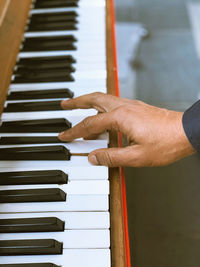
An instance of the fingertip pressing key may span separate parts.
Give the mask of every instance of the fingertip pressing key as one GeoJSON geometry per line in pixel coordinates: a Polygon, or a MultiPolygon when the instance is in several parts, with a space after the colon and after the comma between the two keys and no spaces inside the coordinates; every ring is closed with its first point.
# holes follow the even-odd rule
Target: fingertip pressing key
{"type": "Polygon", "coordinates": [[[93,165],[100,165],[98,161],[96,156],[93,154],[91,155],[89,155],[88,158],[89,162],[93,165]]]}
{"type": "Polygon", "coordinates": [[[65,135],[65,131],[64,131],[60,133],[59,132],[58,138],[62,141],[64,139],[65,135]]]}
{"type": "Polygon", "coordinates": [[[65,108],[65,102],[68,100],[62,100],[60,104],[63,109],[65,108]]]}

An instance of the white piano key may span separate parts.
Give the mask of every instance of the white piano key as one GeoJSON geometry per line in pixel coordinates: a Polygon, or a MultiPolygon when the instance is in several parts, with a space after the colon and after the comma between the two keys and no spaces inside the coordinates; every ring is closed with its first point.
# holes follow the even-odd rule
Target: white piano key
{"type": "Polygon", "coordinates": [[[63,267],[81,267],[79,266],[86,267],[111,267],[110,249],[64,249],[62,255],[52,255],[30,256],[6,256],[0,257],[1,263],[2,264],[12,264],[17,263],[21,264],[26,263],[45,263],[50,262],[59,265],[63,267]]]}
{"type": "Polygon", "coordinates": [[[90,47],[89,47],[82,50],[72,51],[65,50],[61,51],[53,51],[25,52],[21,52],[18,54],[18,58],[34,58],[54,56],[73,56],[73,58],[77,59],[77,61],[81,64],[85,63],[83,62],[85,61],[86,66],[89,64],[93,63],[93,65],[95,65],[94,63],[100,64],[101,62],[105,64],[106,60],[106,53],[105,49],[99,49],[98,51],[93,49],[92,51],[90,47]],[[90,48],[90,52],[86,52],[89,51],[90,48]]]}
{"type": "Polygon", "coordinates": [[[110,228],[110,217],[109,212],[47,212],[45,213],[24,213],[8,214],[4,214],[0,213],[0,219],[31,218],[56,217],[61,220],[65,222],[65,229],[106,229],[110,228]]]}
{"type": "Polygon", "coordinates": [[[107,140],[75,140],[69,143],[62,143],[44,144],[39,144],[17,145],[4,145],[0,146],[0,148],[6,148],[17,147],[21,147],[46,146],[56,146],[61,145],[67,148],[72,154],[75,153],[89,153],[93,151],[94,150],[101,148],[107,148],[107,140]]]}
{"type": "Polygon", "coordinates": [[[107,93],[107,86],[105,80],[99,79],[92,80],[90,79],[82,79],[81,81],[67,82],[61,82],[41,83],[32,83],[26,84],[28,83],[20,84],[12,84],[10,85],[10,89],[13,90],[18,91],[23,89],[28,90],[50,89],[63,88],[68,88],[74,92],[76,95],[80,89],[82,93],[83,92],[87,93],[88,91],[92,92],[100,91],[105,93],[106,91],[107,93]]]}
{"type": "Polygon", "coordinates": [[[80,6],[85,6],[89,8],[92,6],[93,8],[93,6],[96,7],[105,7],[105,5],[106,5],[104,0],[102,1],[96,0],[98,1],[92,1],[94,2],[88,1],[80,1],[80,6]]]}
{"type": "Polygon", "coordinates": [[[4,120],[28,120],[32,119],[51,118],[69,118],[72,116],[76,117],[81,116],[87,117],[88,116],[92,116],[97,114],[97,111],[93,109],[78,109],[74,110],[66,110],[52,111],[48,111],[30,112],[7,112],[2,113],[1,119],[4,120]]]}
{"type": "Polygon", "coordinates": [[[98,248],[109,248],[110,246],[110,231],[106,229],[102,229],[98,230],[66,230],[63,232],[56,232],[34,233],[1,233],[1,240],[13,240],[34,239],[54,239],[58,241],[63,243],[63,248],[66,249],[80,249],[85,248],[83,249],[98,248]]]}
{"type": "Polygon", "coordinates": [[[108,195],[68,195],[67,197],[67,201],[65,202],[40,202],[18,203],[1,203],[0,208],[0,213],[10,213],[29,212],[27,213],[34,212],[57,212],[78,211],[108,211],[108,195]]]}
{"type": "Polygon", "coordinates": [[[78,48],[75,50],[65,50],[37,51],[23,51],[19,53],[18,57],[21,58],[37,57],[58,56],[62,56],[69,55],[73,56],[74,60],[75,58],[78,65],[78,63],[83,64],[84,59],[86,64],[93,63],[93,65],[96,61],[97,66],[101,63],[106,62],[106,43],[105,45],[103,41],[98,44],[99,42],[96,42],[89,45],[88,43],[82,44],[82,46],[77,44],[79,44],[79,42],[76,44],[75,42],[75,46],[78,48]]]}
{"type": "MultiPolygon", "coordinates": [[[[83,6],[84,7],[92,8],[93,7],[105,7],[105,0],[94,0],[96,1],[92,0],[80,0],[78,3],[78,7],[75,8],[79,8],[83,6]]],[[[34,9],[37,10],[39,9],[34,9]]]]}
{"type": "Polygon", "coordinates": [[[17,162],[19,163],[13,162],[12,166],[8,167],[9,168],[4,167],[0,167],[0,173],[3,172],[9,172],[30,171],[51,170],[60,170],[67,174],[68,174],[68,179],[69,181],[84,180],[107,180],[108,178],[108,167],[102,166],[94,166],[90,165],[90,167],[88,162],[85,162],[85,165],[83,166],[77,164],[76,166],[72,167],[70,166],[66,167],[64,162],[63,165],[55,164],[51,164],[45,161],[45,163],[43,164],[35,164],[30,167],[22,167],[23,163],[24,162],[17,162]]]}
{"type": "MultiPolygon", "coordinates": [[[[57,137],[58,135],[58,133],[0,133],[0,140],[2,136],[3,137],[37,137],[35,136],[43,137],[41,136],[50,137],[57,137]]],[[[109,134],[106,132],[101,134],[94,140],[106,140],[108,144],[109,142],[109,134]]],[[[84,140],[81,138],[77,139],[75,140],[84,140]]]]}
{"type": "Polygon", "coordinates": [[[88,160],[88,157],[84,156],[71,156],[71,157],[70,161],[62,160],[50,160],[52,161],[46,160],[47,161],[43,160],[25,161],[0,161],[0,169],[1,167],[6,168],[47,168],[48,170],[48,167],[53,166],[54,169],[56,165],[56,168],[63,167],[67,168],[70,167],[87,167],[91,166],[91,165],[88,160]]]}
{"type": "Polygon", "coordinates": [[[81,34],[80,31],[75,31],[59,30],[61,31],[56,31],[38,32],[25,32],[24,35],[25,38],[34,37],[48,37],[61,36],[72,35],[80,42],[87,41],[96,43],[96,41],[98,41],[103,43],[107,42],[106,41],[105,37],[101,37],[104,35],[97,34],[99,35],[95,35],[94,31],[90,34],[92,35],[87,35],[84,33],[81,34]]]}
{"type": "MultiPolygon", "coordinates": [[[[104,15],[106,11],[105,10],[105,5],[96,7],[94,6],[93,8],[91,5],[89,9],[86,5],[85,7],[80,4],[80,6],[78,7],[66,7],[50,8],[46,8],[38,9],[40,8],[30,10],[30,15],[35,14],[42,14],[55,13],[72,12],[76,12],[79,18],[85,17],[85,18],[89,19],[104,15]]],[[[103,22],[102,20],[101,23],[103,22]]]]}
{"type": "MultiPolygon", "coordinates": [[[[87,79],[90,83],[94,83],[95,85],[96,79],[101,83],[99,87],[101,90],[101,84],[106,82],[105,81],[106,73],[106,69],[105,62],[96,63],[96,64],[92,62],[84,62],[86,63],[74,64],[73,65],[74,69],[75,67],[75,72],[70,73],[72,74],[72,75],[75,79],[75,81],[70,83],[73,83],[87,79]],[[91,76],[92,74],[93,76],[92,80],[91,77],[87,77],[88,75],[89,72],[91,76]],[[86,74],[85,75],[85,76],[82,75],[86,74]]],[[[15,76],[16,75],[13,75],[13,80],[15,76]]],[[[94,88],[89,88],[90,90],[94,88]]],[[[84,89],[87,90],[87,88],[84,89]]],[[[17,66],[16,69],[17,71],[17,66]]]]}
{"type": "Polygon", "coordinates": [[[69,181],[68,184],[64,184],[60,185],[54,184],[34,185],[10,185],[0,186],[0,190],[16,190],[31,189],[58,188],[65,192],[67,195],[90,195],[90,194],[94,195],[109,194],[109,181],[105,180],[96,180],[94,181],[69,181]]]}

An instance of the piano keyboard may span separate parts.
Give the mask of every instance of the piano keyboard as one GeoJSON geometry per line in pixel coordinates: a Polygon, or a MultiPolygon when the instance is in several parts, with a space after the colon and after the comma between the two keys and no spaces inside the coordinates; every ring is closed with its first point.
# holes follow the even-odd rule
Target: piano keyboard
{"type": "Polygon", "coordinates": [[[64,99],[70,98],[97,91],[107,92],[106,83],[107,79],[106,64],[106,21],[105,0],[34,0],[30,12],[8,93],[1,119],[0,134],[0,267],[111,267],[110,242],[109,187],[108,168],[103,166],[93,166],[88,162],[87,154],[96,149],[108,147],[109,138],[107,133],[101,134],[97,140],[88,140],[78,139],[68,143],[63,143],[57,138],[58,133],[72,127],[88,116],[97,114],[95,110],[61,110],[60,101],[64,99]]]}

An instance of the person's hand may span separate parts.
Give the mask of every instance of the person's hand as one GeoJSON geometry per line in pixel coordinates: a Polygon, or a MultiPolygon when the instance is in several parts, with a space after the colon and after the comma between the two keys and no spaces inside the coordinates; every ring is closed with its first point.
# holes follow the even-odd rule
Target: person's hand
{"type": "Polygon", "coordinates": [[[72,128],[59,134],[59,139],[63,141],[71,141],[77,138],[93,139],[101,133],[107,130],[114,130],[123,133],[127,138],[129,146],[121,148],[98,149],[90,153],[88,158],[91,163],[97,165],[104,165],[112,167],[117,166],[132,166],[136,167],[147,166],[160,166],[169,164],[186,156],[193,154],[194,150],[186,136],[182,124],[182,119],[183,113],[160,108],[146,104],[140,101],[124,99],[101,93],[94,93],[68,100],[64,100],[61,104],[63,108],[68,110],[80,108],[85,109],[94,108],[100,112],[97,115],[88,117],[72,128]]]}

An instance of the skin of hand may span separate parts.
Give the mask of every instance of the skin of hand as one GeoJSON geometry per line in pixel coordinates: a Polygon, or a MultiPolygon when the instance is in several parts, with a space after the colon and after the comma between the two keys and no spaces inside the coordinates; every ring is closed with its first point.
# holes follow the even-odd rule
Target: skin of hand
{"type": "Polygon", "coordinates": [[[94,93],[63,101],[62,100],[61,105],[63,109],[69,110],[81,108],[82,109],[94,108],[99,112],[97,115],[88,117],[72,128],[59,134],[60,141],[71,141],[77,138],[93,139],[106,130],[120,132],[126,136],[129,144],[127,147],[119,148],[98,149],[90,153],[88,157],[89,161],[95,165],[103,165],[111,167],[122,166],[142,167],[146,166],[160,166],[167,165],[196,152],[186,137],[182,124],[182,119],[183,113],[156,107],[137,100],[132,100],[120,98],[114,96],[101,93],[94,93]]]}

